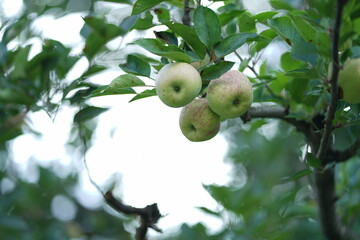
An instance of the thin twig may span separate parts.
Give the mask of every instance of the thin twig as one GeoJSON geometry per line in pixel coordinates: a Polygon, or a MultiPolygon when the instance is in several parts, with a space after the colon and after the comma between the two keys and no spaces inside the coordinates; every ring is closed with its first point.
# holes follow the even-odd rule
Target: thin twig
{"type": "MultiPolygon", "coordinates": [[[[275,93],[272,90],[266,83],[265,86],[267,90],[270,94],[271,96],[275,98],[277,97],[275,93]]],[[[254,66],[252,66],[248,64],[247,63],[247,68],[248,68],[253,72],[256,77],[260,76],[259,75],[255,69],[254,66]]],[[[241,61],[245,60],[241,57],[241,55],[235,51],[234,52],[237,57],[238,57],[240,61],[241,61]]]]}
{"type": "Polygon", "coordinates": [[[104,196],[104,192],[103,191],[100,187],[93,179],[90,172],[87,162],[86,154],[88,150],[88,146],[87,141],[83,133],[82,127],[82,123],[81,122],[77,122],[79,123],[77,124],[80,138],[82,140],[83,144],[83,160],[84,164],[89,180],[93,186],[97,189],[102,196],[104,196]]]}

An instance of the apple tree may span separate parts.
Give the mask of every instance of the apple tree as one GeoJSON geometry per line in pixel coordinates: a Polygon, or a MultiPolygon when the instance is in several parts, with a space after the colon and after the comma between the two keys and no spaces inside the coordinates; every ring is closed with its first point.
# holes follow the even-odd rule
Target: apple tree
{"type": "MultiPolygon", "coordinates": [[[[133,94],[131,101],[146,101],[148,97],[158,97],[169,107],[181,107],[179,128],[190,141],[209,141],[217,134],[224,134],[230,143],[226,159],[233,167],[233,181],[224,186],[208,185],[203,186],[219,205],[217,210],[199,206],[199,210],[223,221],[223,228],[215,232],[200,223],[193,226],[183,224],[178,233],[165,239],[318,239],[359,239],[360,183],[358,150],[360,146],[359,108],[360,74],[360,5],[357,0],[298,1],[284,0],[270,0],[267,11],[256,12],[249,9],[247,1],[231,0],[167,0],[124,0],[92,1],[88,0],[89,9],[74,9],[87,13],[80,33],[84,40],[83,49],[78,55],[71,55],[71,49],[54,40],[43,40],[42,51],[29,60],[30,45],[19,46],[9,51],[9,42],[18,36],[18,41],[31,37],[31,31],[26,31],[30,21],[25,17],[13,24],[5,23],[0,44],[1,82],[0,94],[2,130],[0,140],[6,150],[6,142],[20,135],[26,113],[33,111],[47,110],[50,114],[62,105],[67,104],[80,109],[74,116],[74,124],[79,137],[73,144],[82,145],[86,151],[93,130],[92,119],[107,110],[90,104],[89,99],[112,95],[133,94]],[[113,66],[109,61],[124,72],[108,84],[101,85],[93,83],[90,78],[113,66]],[[78,79],[70,82],[62,82],[72,65],[85,57],[89,66],[78,79]],[[128,9],[129,14],[120,16],[116,11],[118,5],[128,9]],[[55,93],[61,93],[61,102],[53,102],[55,93]],[[100,11],[96,4],[111,4],[100,11]],[[115,49],[110,43],[117,40],[121,40],[115,49]],[[118,59],[119,53],[124,59],[118,59]]],[[[162,216],[156,204],[140,209],[124,204],[109,191],[103,194],[105,201],[119,212],[140,216],[141,223],[137,230],[136,239],[145,239],[149,228],[161,231],[156,225],[162,216]]],[[[71,1],[40,6],[25,0],[32,9],[26,11],[42,13],[54,6],[68,10],[71,1]]]]}

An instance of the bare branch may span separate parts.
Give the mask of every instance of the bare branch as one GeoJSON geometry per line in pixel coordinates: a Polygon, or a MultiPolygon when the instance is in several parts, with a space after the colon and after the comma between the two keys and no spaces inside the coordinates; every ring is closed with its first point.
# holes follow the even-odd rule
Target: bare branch
{"type": "Polygon", "coordinates": [[[340,151],[329,149],[328,154],[326,158],[326,164],[333,162],[337,162],[338,163],[347,161],[349,159],[355,155],[360,148],[360,138],[357,138],[355,142],[348,148],[346,150],[340,151]]]}
{"type": "Polygon", "coordinates": [[[107,191],[104,195],[106,202],[117,211],[124,214],[129,215],[138,215],[141,219],[141,225],[137,228],[136,233],[136,240],[145,240],[148,228],[151,228],[158,232],[162,232],[162,230],[156,226],[159,219],[162,217],[156,203],[147,206],[143,208],[138,208],[127,205],[123,203],[119,200],[114,197],[110,191],[107,191]]]}
{"type": "Polygon", "coordinates": [[[294,126],[298,132],[303,133],[306,139],[309,143],[312,149],[317,149],[320,139],[318,135],[313,130],[313,124],[304,120],[296,120],[298,119],[288,117],[289,109],[284,107],[276,106],[268,106],[266,107],[251,107],[248,112],[241,116],[242,120],[245,122],[249,121],[253,118],[271,118],[280,119],[294,126]]]}

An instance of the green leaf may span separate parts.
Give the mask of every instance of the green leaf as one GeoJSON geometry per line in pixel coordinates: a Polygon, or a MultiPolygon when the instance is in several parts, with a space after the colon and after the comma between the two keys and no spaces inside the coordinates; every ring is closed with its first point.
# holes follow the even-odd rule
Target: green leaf
{"type": "Polygon", "coordinates": [[[201,76],[203,80],[210,80],[218,78],[226,72],[230,70],[234,64],[234,62],[223,61],[206,68],[201,72],[201,76]]]}
{"type": "Polygon", "coordinates": [[[256,23],[254,19],[247,13],[243,13],[238,19],[238,24],[240,32],[256,32],[256,23]]]}
{"type": "Polygon", "coordinates": [[[82,109],[78,112],[75,114],[74,118],[74,122],[78,122],[77,123],[86,121],[92,119],[96,117],[102,113],[108,110],[108,108],[102,108],[93,106],[89,106],[87,107],[82,109]]]}
{"type": "Polygon", "coordinates": [[[151,71],[150,66],[147,62],[140,58],[134,55],[130,54],[127,56],[127,60],[125,64],[121,64],[119,65],[122,70],[128,73],[132,73],[132,74],[145,76],[150,77],[150,75],[151,71]]]}
{"type": "Polygon", "coordinates": [[[294,58],[307,62],[314,66],[316,64],[318,57],[318,52],[315,46],[312,44],[303,40],[303,39],[294,26],[294,24],[288,16],[284,16],[278,18],[272,19],[268,21],[270,27],[275,31],[283,38],[285,42],[292,46],[292,51],[291,53],[294,58]]]}
{"type": "Polygon", "coordinates": [[[292,57],[290,52],[287,52],[282,55],[280,60],[281,64],[281,68],[285,71],[287,72],[289,71],[293,71],[293,70],[306,67],[306,65],[304,62],[300,61],[297,60],[292,57]]]}
{"type": "Polygon", "coordinates": [[[97,65],[92,65],[87,71],[82,74],[80,78],[86,78],[102,71],[106,70],[107,68],[103,66],[97,65]]]}
{"type": "Polygon", "coordinates": [[[81,31],[81,35],[86,38],[86,42],[85,46],[83,50],[88,59],[92,59],[107,42],[116,37],[121,35],[125,32],[122,28],[115,25],[106,23],[104,19],[96,18],[92,16],[84,17],[85,24],[81,31]]]}
{"type": "Polygon", "coordinates": [[[310,166],[314,168],[319,168],[321,166],[321,162],[320,159],[319,159],[313,154],[309,152],[306,155],[306,161],[308,164],[310,166]]]}
{"type": "Polygon", "coordinates": [[[136,92],[131,88],[134,87],[145,86],[145,84],[142,80],[135,76],[130,74],[126,74],[120,76],[116,78],[107,86],[102,86],[97,89],[90,94],[89,97],[95,97],[108,95],[127,94],[136,94],[136,92]]]}
{"type": "Polygon", "coordinates": [[[139,18],[132,27],[131,29],[145,30],[150,28],[156,25],[153,24],[153,15],[148,11],[147,13],[146,11],[144,18],[139,18]]]}
{"type": "Polygon", "coordinates": [[[163,31],[158,32],[154,31],[155,36],[159,39],[163,40],[165,42],[169,45],[173,45],[178,46],[178,40],[176,36],[171,32],[163,31]]]}
{"type": "Polygon", "coordinates": [[[148,89],[138,94],[128,102],[134,102],[132,101],[138,100],[143,98],[152,97],[150,96],[155,96],[157,95],[156,90],[155,88],[151,89],[148,89]]]}
{"type": "Polygon", "coordinates": [[[190,57],[186,54],[179,48],[173,45],[168,45],[167,47],[164,42],[157,39],[139,39],[134,42],[134,44],[136,44],[142,47],[152,53],[159,56],[165,57],[171,59],[175,61],[186,62],[190,63],[190,57]]]}
{"type": "Polygon", "coordinates": [[[292,177],[293,180],[296,180],[308,175],[312,174],[314,172],[310,169],[303,169],[305,170],[301,170],[294,174],[292,177]]]}
{"type": "Polygon", "coordinates": [[[279,13],[280,12],[272,11],[265,11],[267,12],[262,12],[253,16],[253,19],[258,22],[263,22],[271,18],[279,13]]]}
{"type": "Polygon", "coordinates": [[[137,0],[134,4],[132,11],[132,15],[138,14],[147,10],[151,8],[164,1],[166,0],[137,0]]]}
{"type": "Polygon", "coordinates": [[[287,2],[283,0],[270,0],[270,4],[273,8],[278,9],[289,10],[293,10],[292,6],[287,2]]]}
{"type": "Polygon", "coordinates": [[[233,10],[224,12],[219,15],[219,19],[222,27],[223,26],[224,26],[230,22],[230,21],[239,16],[246,11],[244,10],[235,9],[233,10]]]}
{"type": "Polygon", "coordinates": [[[154,10],[155,14],[157,15],[158,19],[160,22],[165,21],[170,21],[170,14],[168,9],[164,8],[158,8],[154,10]]]}
{"type": "Polygon", "coordinates": [[[237,34],[231,35],[220,41],[215,47],[215,52],[216,58],[221,58],[233,52],[242,46],[248,40],[252,38],[259,36],[255,33],[239,33],[237,34]]]}
{"type": "Polygon", "coordinates": [[[280,35],[286,43],[287,43],[291,46],[295,43],[301,41],[302,39],[294,25],[291,20],[288,16],[282,16],[284,17],[280,17],[268,20],[268,23],[270,27],[280,35]]]}
{"type": "Polygon", "coordinates": [[[164,26],[165,25],[170,29],[181,37],[193,50],[193,51],[197,53],[200,58],[204,58],[206,53],[206,47],[202,42],[197,35],[195,30],[193,27],[187,26],[183,24],[172,22],[163,22],[164,26]]]}
{"type": "Polygon", "coordinates": [[[298,16],[293,14],[289,14],[289,16],[291,19],[297,31],[300,35],[305,41],[312,42],[315,40],[315,36],[317,31],[313,26],[302,18],[298,16]]]}
{"type": "Polygon", "coordinates": [[[200,6],[195,10],[194,15],[194,24],[195,30],[199,38],[206,46],[210,48],[220,41],[221,37],[221,27],[219,19],[216,13],[210,9],[206,7],[200,6]]]}

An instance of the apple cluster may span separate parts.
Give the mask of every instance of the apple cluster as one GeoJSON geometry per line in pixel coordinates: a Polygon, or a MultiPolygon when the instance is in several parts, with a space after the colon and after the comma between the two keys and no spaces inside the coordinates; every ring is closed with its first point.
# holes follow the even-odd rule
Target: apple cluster
{"type": "Polygon", "coordinates": [[[170,63],[164,66],[158,73],[155,83],[156,92],[161,101],[168,106],[177,108],[182,107],[180,114],[179,122],[180,128],[183,134],[188,140],[196,142],[208,140],[216,136],[220,128],[220,122],[224,120],[241,116],[250,108],[253,100],[253,95],[252,86],[248,78],[242,73],[236,70],[231,70],[225,73],[217,79],[212,80],[207,87],[205,97],[198,97],[202,88],[202,79],[199,73],[193,65],[181,61],[176,63],[170,63]]]}

